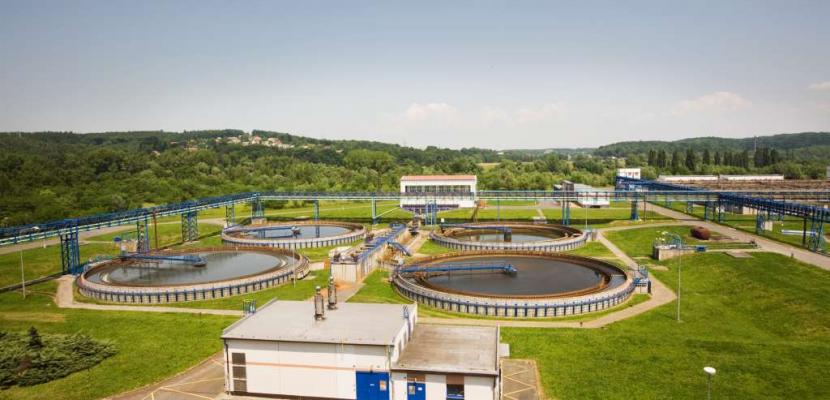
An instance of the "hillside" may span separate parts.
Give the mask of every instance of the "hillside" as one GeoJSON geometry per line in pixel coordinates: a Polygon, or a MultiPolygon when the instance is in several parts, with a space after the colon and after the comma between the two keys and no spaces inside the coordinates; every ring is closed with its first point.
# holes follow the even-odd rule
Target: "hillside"
{"type": "MultiPolygon", "coordinates": [[[[704,137],[690,138],[673,141],[632,141],[620,142],[599,147],[594,151],[594,155],[623,157],[635,154],[645,154],[652,150],[658,151],[663,149],[667,152],[692,150],[699,151],[707,150],[714,151],[725,151],[740,152],[765,147],[787,152],[795,159],[806,158],[815,158],[816,152],[808,149],[825,146],[830,149],[830,132],[803,132],[805,133],[782,134],[767,136],[741,138],[737,139],[713,137],[704,137]],[[804,152],[798,151],[792,150],[805,150],[804,152]]],[[[826,158],[830,158],[830,153],[826,153],[826,158]]]]}

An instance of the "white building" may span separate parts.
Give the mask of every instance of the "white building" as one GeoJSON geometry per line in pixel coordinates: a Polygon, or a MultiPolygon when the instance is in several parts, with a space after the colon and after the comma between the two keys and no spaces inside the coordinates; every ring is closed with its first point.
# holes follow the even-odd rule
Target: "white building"
{"type": "Polygon", "coordinates": [[[784,181],[784,175],[719,175],[719,179],[722,181],[749,181],[756,182],[779,181],[784,181]]]}
{"type": "Polygon", "coordinates": [[[675,183],[690,182],[715,182],[719,180],[719,177],[715,175],[659,175],[656,181],[665,182],[675,183]]]}
{"type": "Polygon", "coordinates": [[[222,336],[225,354],[226,390],[234,395],[257,395],[282,398],[405,400],[447,399],[449,394],[457,393],[456,399],[496,400],[499,392],[498,355],[498,329],[489,327],[467,327],[416,325],[417,305],[342,303],[334,310],[326,310],[324,320],[315,319],[314,302],[292,301],[274,301],[225,329],[222,336]]]}
{"type": "Polygon", "coordinates": [[[421,212],[425,209],[427,202],[435,200],[439,210],[459,208],[474,208],[477,189],[477,177],[473,175],[415,175],[413,176],[402,176],[400,180],[400,193],[405,195],[400,202],[400,207],[409,210],[421,212]],[[437,194],[441,197],[431,196],[437,194]]]}
{"type": "Polygon", "coordinates": [[[561,190],[571,195],[576,203],[581,207],[592,208],[598,208],[609,207],[611,194],[606,190],[598,189],[588,185],[576,183],[566,180],[562,182],[561,190]]]}
{"type": "Polygon", "coordinates": [[[637,179],[641,179],[641,169],[639,168],[618,168],[617,171],[617,176],[619,177],[623,177],[637,179]]]}

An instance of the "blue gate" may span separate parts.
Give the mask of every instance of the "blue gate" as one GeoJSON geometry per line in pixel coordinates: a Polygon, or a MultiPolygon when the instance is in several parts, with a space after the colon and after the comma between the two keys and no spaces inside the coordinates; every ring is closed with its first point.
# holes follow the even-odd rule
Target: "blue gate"
{"type": "Polygon", "coordinates": [[[384,372],[368,372],[356,371],[356,388],[357,400],[389,400],[389,374],[384,372]]]}
{"type": "Polygon", "coordinates": [[[426,400],[425,382],[409,381],[407,384],[407,400],[426,400]]]}

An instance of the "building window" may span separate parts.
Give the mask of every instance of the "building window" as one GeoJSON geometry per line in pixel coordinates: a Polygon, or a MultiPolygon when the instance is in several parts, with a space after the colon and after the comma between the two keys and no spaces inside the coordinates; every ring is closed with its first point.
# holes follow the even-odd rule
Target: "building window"
{"type": "Polygon", "coordinates": [[[464,384],[447,384],[446,389],[447,387],[447,400],[464,400],[464,384]]]}
{"type": "Polygon", "coordinates": [[[245,353],[231,353],[231,360],[233,376],[233,390],[237,392],[247,392],[247,381],[246,360],[245,353]]]}

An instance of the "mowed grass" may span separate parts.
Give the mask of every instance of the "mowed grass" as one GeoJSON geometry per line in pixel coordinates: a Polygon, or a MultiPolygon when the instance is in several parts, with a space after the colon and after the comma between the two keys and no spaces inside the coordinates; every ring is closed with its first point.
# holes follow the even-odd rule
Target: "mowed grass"
{"type": "MultiPolygon", "coordinates": [[[[40,247],[23,251],[23,265],[27,281],[61,272],[61,259],[60,246],[52,245],[45,248],[40,247]]],[[[19,251],[0,255],[0,286],[5,286],[21,282],[21,257],[19,251]]],[[[96,255],[117,255],[119,251],[113,244],[92,243],[79,246],[82,262],[87,259],[96,255]]]]}
{"type": "MultiPolygon", "coordinates": [[[[545,393],[552,398],[573,399],[697,399],[706,397],[706,379],[701,368],[710,365],[718,369],[714,384],[715,398],[749,399],[754,398],[827,398],[830,388],[825,372],[830,366],[830,318],[826,311],[830,306],[830,298],[826,290],[830,277],[827,272],[776,254],[756,253],[749,259],[735,259],[723,254],[686,255],[683,261],[682,323],[675,322],[675,302],[599,330],[550,330],[503,328],[501,338],[511,344],[511,357],[535,359],[539,365],[545,393]]],[[[671,260],[668,271],[652,271],[660,280],[676,290],[676,260],[671,260]]]]}
{"type": "MultiPolygon", "coordinates": [[[[663,232],[667,232],[679,235],[683,240],[684,245],[711,245],[711,241],[701,241],[691,236],[690,231],[691,227],[683,225],[681,226],[670,226],[646,227],[634,229],[604,232],[605,236],[631,257],[651,257],[652,251],[653,241],[661,237],[663,232]]],[[[670,235],[665,237],[671,238],[670,235]]]]}
{"type": "Polygon", "coordinates": [[[140,387],[160,380],[184,370],[221,350],[221,330],[235,321],[234,317],[191,314],[126,312],[68,309],[57,308],[51,299],[56,289],[56,282],[47,282],[29,288],[36,293],[23,300],[19,292],[0,293],[0,324],[2,330],[24,331],[33,326],[43,333],[55,333],[70,334],[81,332],[100,340],[112,340],[119,351],[116,355],[91,368],[48,383],[29,387],[15,387],[0,391],[0,399],[49,399],[80,400],[102,398],[140,387]]]}

